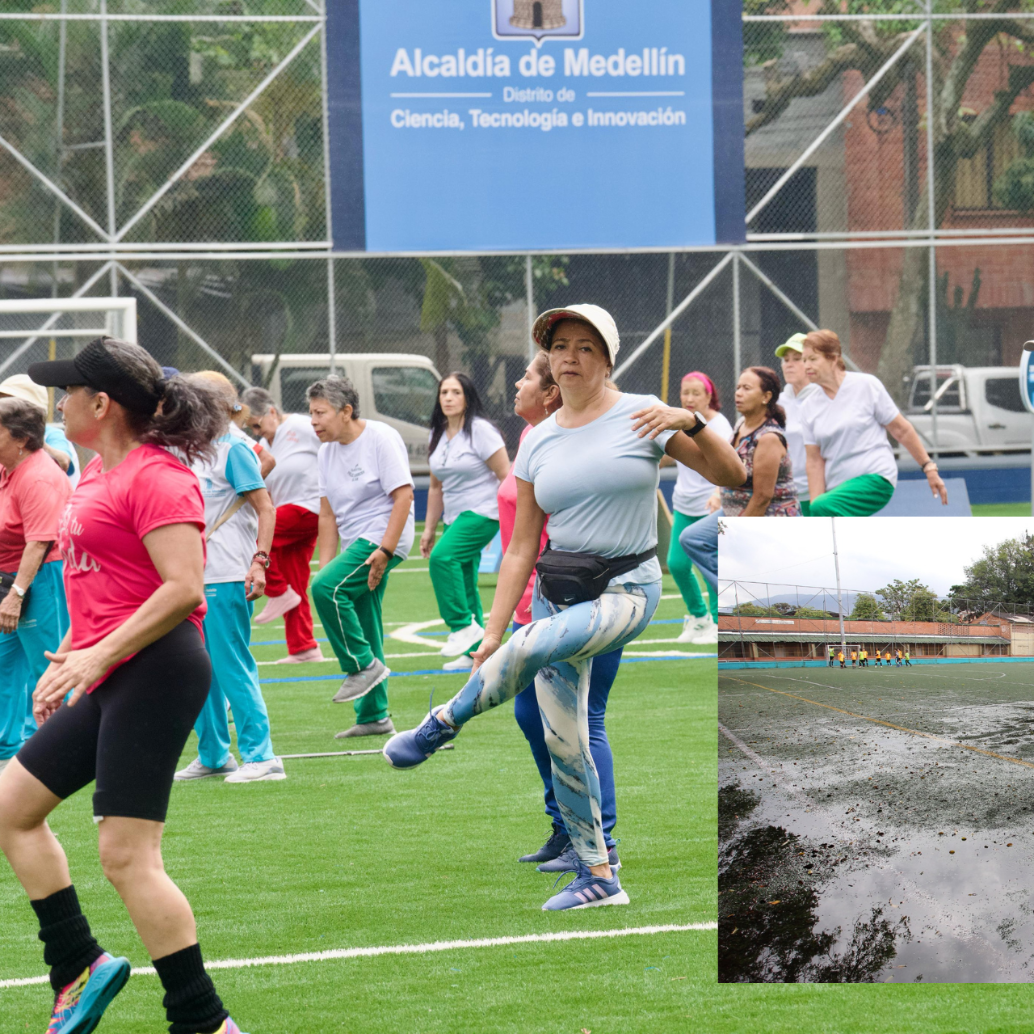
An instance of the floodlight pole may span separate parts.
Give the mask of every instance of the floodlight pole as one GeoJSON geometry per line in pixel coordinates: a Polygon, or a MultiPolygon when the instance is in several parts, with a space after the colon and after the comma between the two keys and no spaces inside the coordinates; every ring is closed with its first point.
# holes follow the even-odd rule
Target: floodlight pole
{"type": "Polygon", "coordinates": [[[835,518],[831,516],[831,526],[833,542],[833,553],[834,557],[838,610],[841,649],[845,656],[847,651],[844,624],[839,564],[835,530],[835,518]]]}

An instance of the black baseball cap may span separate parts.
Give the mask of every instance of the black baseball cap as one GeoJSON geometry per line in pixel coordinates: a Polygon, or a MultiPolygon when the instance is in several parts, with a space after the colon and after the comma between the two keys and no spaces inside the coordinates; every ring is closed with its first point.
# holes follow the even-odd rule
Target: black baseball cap
{"type": "Polygon", "coordinates": [[[115,401],[134,413],[150,416],[154,414],[162,397],[161,391],[153,391],[136,380],[105,347],[106,338],[99,338],[92,341],[71,359],[34,363],[29,366],[28,374],[32,381],[42,386],[66,388],[76,385],[84,385],[107,394],[115,401]]]}

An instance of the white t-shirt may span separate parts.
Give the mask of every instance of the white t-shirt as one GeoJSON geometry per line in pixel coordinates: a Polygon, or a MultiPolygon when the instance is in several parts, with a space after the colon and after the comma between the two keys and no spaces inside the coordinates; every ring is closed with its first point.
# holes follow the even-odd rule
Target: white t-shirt
{"type": "MultiPolygon", "coordinates": [[[[707,501],[716,490],[716,486],[699,473],[677,461],[677,479],[673,494],[673,509],[687,516],[702,516],[707,514],[707,501]]],[[[727,441],[731,441],[733,430],[725,416],[719,412],[708,420],[708,428],[727,441]]]]}
{"type": "Polygon", "coordinates": [[[309,418],[298,414],[287,414],[278,428],[269,449],[276,461],[276,467],[268,474],[267,483],[274,506],[294,504],[318,515],[320,497],[317,458],[321,443],[312,426],[309,418]]]}
{"type": "MultiPolygon", "coordinates": [[[[638,437],[630,415],[661,402],[656,396],[624,394],[610,410],[583,427],[571,429],[558,426],[555,414],[532,429],[521,445],[515,464],[515,477],[533,484],[537,503],[549,516],[548,529],[551,546],[558,551],[587,552],[612,559],[642,553],[657,546],[657,491],[659,480],[659,462],[674,431],[663,431],[653,440],[638,437]]],[[[611,584],[648,584],[662,580],[661,567],[656,557],[611,580],[611,584]]]]}
{"type": "MultiPolygon", "coordinates": [[[[367,419],[360,436],[348,445],[335,442],[321,444],[318,455],[318,489],[321,497],[327,498],[336,519],[343,551],[360,537],[379,545],[385,533],[394,504],[390,493],[399,487],[414,485],[405,444],[399,432],[385,423],[367,419]]],[[[404,560],[409,554],[414,538],[414,510],[413,505],[394,553],[404,560]]]]}
{"type": "Polygon", "coordinates": [[[463,429],[450,440],[444,432],[429,461],[430,471],[443,485],[444,522],[450,525],[463,511],[471,511],[489,519],[498,520],[497,494],[500,481],[485,462],[505,445],[501,435],[489,421],[479,417],[473,420],[469,436],[463,429]]]}
{"type": "MultiPolygon", "coordinates": [[[[242,494],[265,487],[260,471],[258,459],[251,447],[229,431],[215,441],[216,455],[214,460],[198,460],[190,467],[199,479],[205,504],[206,537],[213,527],[242,494]]],[[[204,577],[205,584],[244,581],[257,547],[258,518],[254,509],[246,502],[229,520],[222,524],[207,543],[207,553],[204,577]]]]}
{"type": "Polygon", "coordinates": [[[809,500],[809,490],[806,466],[806,454],[803,427],[800,410],[800,402],[816,392],[823,393],[821,388],[816,384],[811,383],[803,386],[798,393],[789,383],[785,385],[778,399],[778,404],[783,407],[786,415],[785,437],[792,467],[795,486],[799,498],[809,500]]]}
{"type": "Polygon", "coordinates": [[[825,464],[825,480],[827,490],[864,474],[881,475],[896,486],[898,469],[884,428],[899,415],[899,411],[883,384],[873,375],[848,371],[834,399],[830,399],[822,388],[798,402],[805,445],[818,445],[825,464]]]}

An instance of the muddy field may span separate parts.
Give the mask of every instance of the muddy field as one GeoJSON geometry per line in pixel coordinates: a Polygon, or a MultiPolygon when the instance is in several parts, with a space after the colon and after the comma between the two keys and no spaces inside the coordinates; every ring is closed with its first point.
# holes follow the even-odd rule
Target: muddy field
{"type": "Polygon", "coordinates": [[[719,675],[719,978],[724,981],[1027,982],[1034,972],[1034,664],[986,664],[901,669],[763,669],[719,675]]]}

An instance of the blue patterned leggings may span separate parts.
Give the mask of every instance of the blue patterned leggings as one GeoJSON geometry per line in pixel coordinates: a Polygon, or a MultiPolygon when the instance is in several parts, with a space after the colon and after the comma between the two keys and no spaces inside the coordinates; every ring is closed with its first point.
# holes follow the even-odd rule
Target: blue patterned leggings
{"type": "Polygon", "coordinates": [[[588,701],[592,657],[626,646],[644,630],[657,607],[661,593],[661,582],[612,588],[596,600],[561,610],[541,597],[537,589],[533,598],[532,623],[518,631],[477,671],[455,697],[445,705],[444,718],[459,727],[475,716],[515,697],[534,678],[547,747],[551,760],[555,796],[576,853],[585,865],[598,865],[607,862],[607,849],[602,828],[599,781],[589,748],[588,701]]]}

